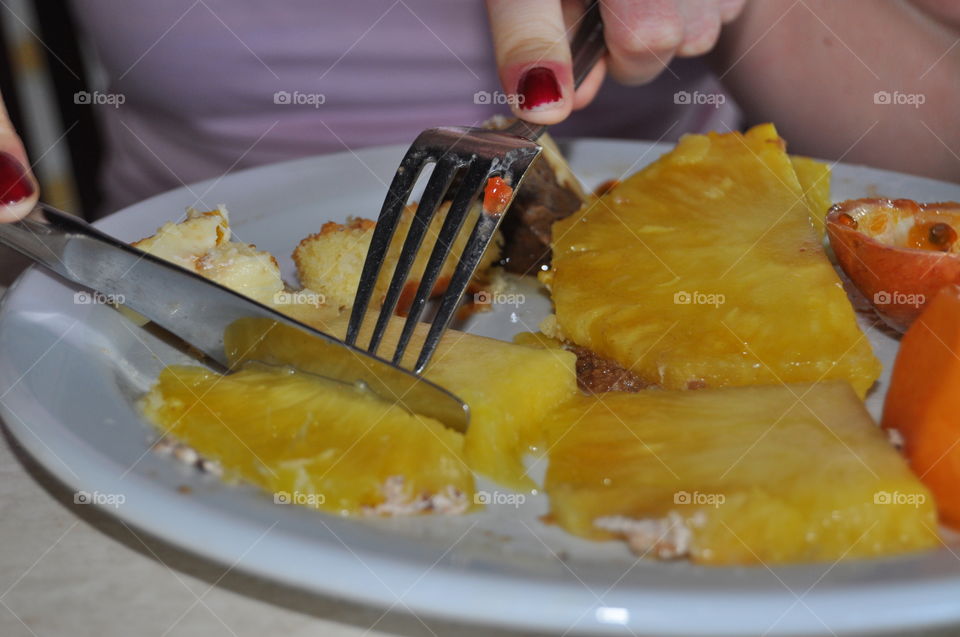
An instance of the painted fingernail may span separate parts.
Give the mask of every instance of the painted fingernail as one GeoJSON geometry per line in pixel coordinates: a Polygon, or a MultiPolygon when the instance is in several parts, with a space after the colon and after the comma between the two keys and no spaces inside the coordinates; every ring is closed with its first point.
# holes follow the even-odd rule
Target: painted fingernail
{"type": "Polygon", "coordinates": [[[562,101],[562,95],[558,81],[553,71],[545,67],[534,67],[525,72],[519,81],[517,91],[523,98],[521,106],[524,110],[531,110],[562,101]]]}
{"type": "Polygon", "coordinates": [[[0,152],[0,205],[13,205],[35,194],[35,187],[21,163],[11,154],[4,152],[0,152]]]}

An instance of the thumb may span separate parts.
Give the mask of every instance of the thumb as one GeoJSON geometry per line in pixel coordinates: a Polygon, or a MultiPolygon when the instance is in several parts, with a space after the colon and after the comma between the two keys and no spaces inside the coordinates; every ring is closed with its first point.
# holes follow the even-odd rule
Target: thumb
{"type": "Polygon", "coordinates": [[[13,127],[0,96],[0,223],[14,221],[27,215],[38,202],[39,193],[36,180],[29,168],[29,164],[23,144],[13,127]]]}
{"type": "Polygon", "coordinates": [[[525,120],[538,124],[552,124],[560,122],[570,114],[574,94],[570,51],[560,2],[556,0],[486,0],[492,33],[496,60],[502,85],[507,92],[516,98],[509,101],[515,114],[525,120]]]}

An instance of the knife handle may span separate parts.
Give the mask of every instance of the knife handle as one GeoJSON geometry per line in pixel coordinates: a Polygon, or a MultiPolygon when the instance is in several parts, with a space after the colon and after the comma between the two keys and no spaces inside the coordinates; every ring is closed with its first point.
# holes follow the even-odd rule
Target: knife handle
{"type": "Polygon", "coordinates": [[[82,280],[82,276],[67,266],[65,261],[67,246],[72,238],[80,236],[90,236],[116,244],[122,245],[77,217],[67,214],[41,202],[23,219],[9,223],[0,223],[0,243],[11,248],[64,277],[88,287],[95,287],[93,281],[82,280]]]}

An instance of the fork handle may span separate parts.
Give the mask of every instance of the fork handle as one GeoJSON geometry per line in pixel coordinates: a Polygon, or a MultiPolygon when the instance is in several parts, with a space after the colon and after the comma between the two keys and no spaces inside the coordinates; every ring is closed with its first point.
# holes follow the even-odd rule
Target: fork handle
{"type": "MultiPolygon", "coordinates": [[[[571,43],[572,62],[574,89],[578,88],[595,65],[606,52],[599,0],[591,0],[571,43]]],[[[504,132],[536,140],[545,132],[547,126],[531,124],[522,120],[518,120],[506,128],[504,132]]]]}

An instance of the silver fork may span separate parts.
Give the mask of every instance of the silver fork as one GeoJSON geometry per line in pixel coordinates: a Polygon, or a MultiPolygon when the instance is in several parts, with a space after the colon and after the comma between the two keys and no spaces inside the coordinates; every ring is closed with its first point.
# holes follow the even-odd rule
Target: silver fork
{"type": "MultiPolygon", "coordinates": [[[[391,183],[375,228],[363,268],[348,326],[345,342],[355,346],[384,261],[411,190],[424,168],[431,163],[436,164],[412,220],[367,349],[375,355],[394,312],[430,223],[456,176],[462,177],[425,268],[392,358],[393,363],[399,365],[447,257],[480,192],[491,177],[499,176],[510,185],[514,193],[520,188],[527,171],[543,150],[535,141],[547,128],[519,121],[500,131],[462,127],[441,127],[423,131],[407,151],[391,183]]],[[[432,356],[503,217],[503,213],[481,211],[454,272],[443,295],[413,370],[417,374],[421,374],[432,356]]],[[[598,0],[588,5],[571,43],[574,83],[578,87],[605,51],[598,0]]],[[[511,194],[505,211],[513,199],[511,194]]]]}

